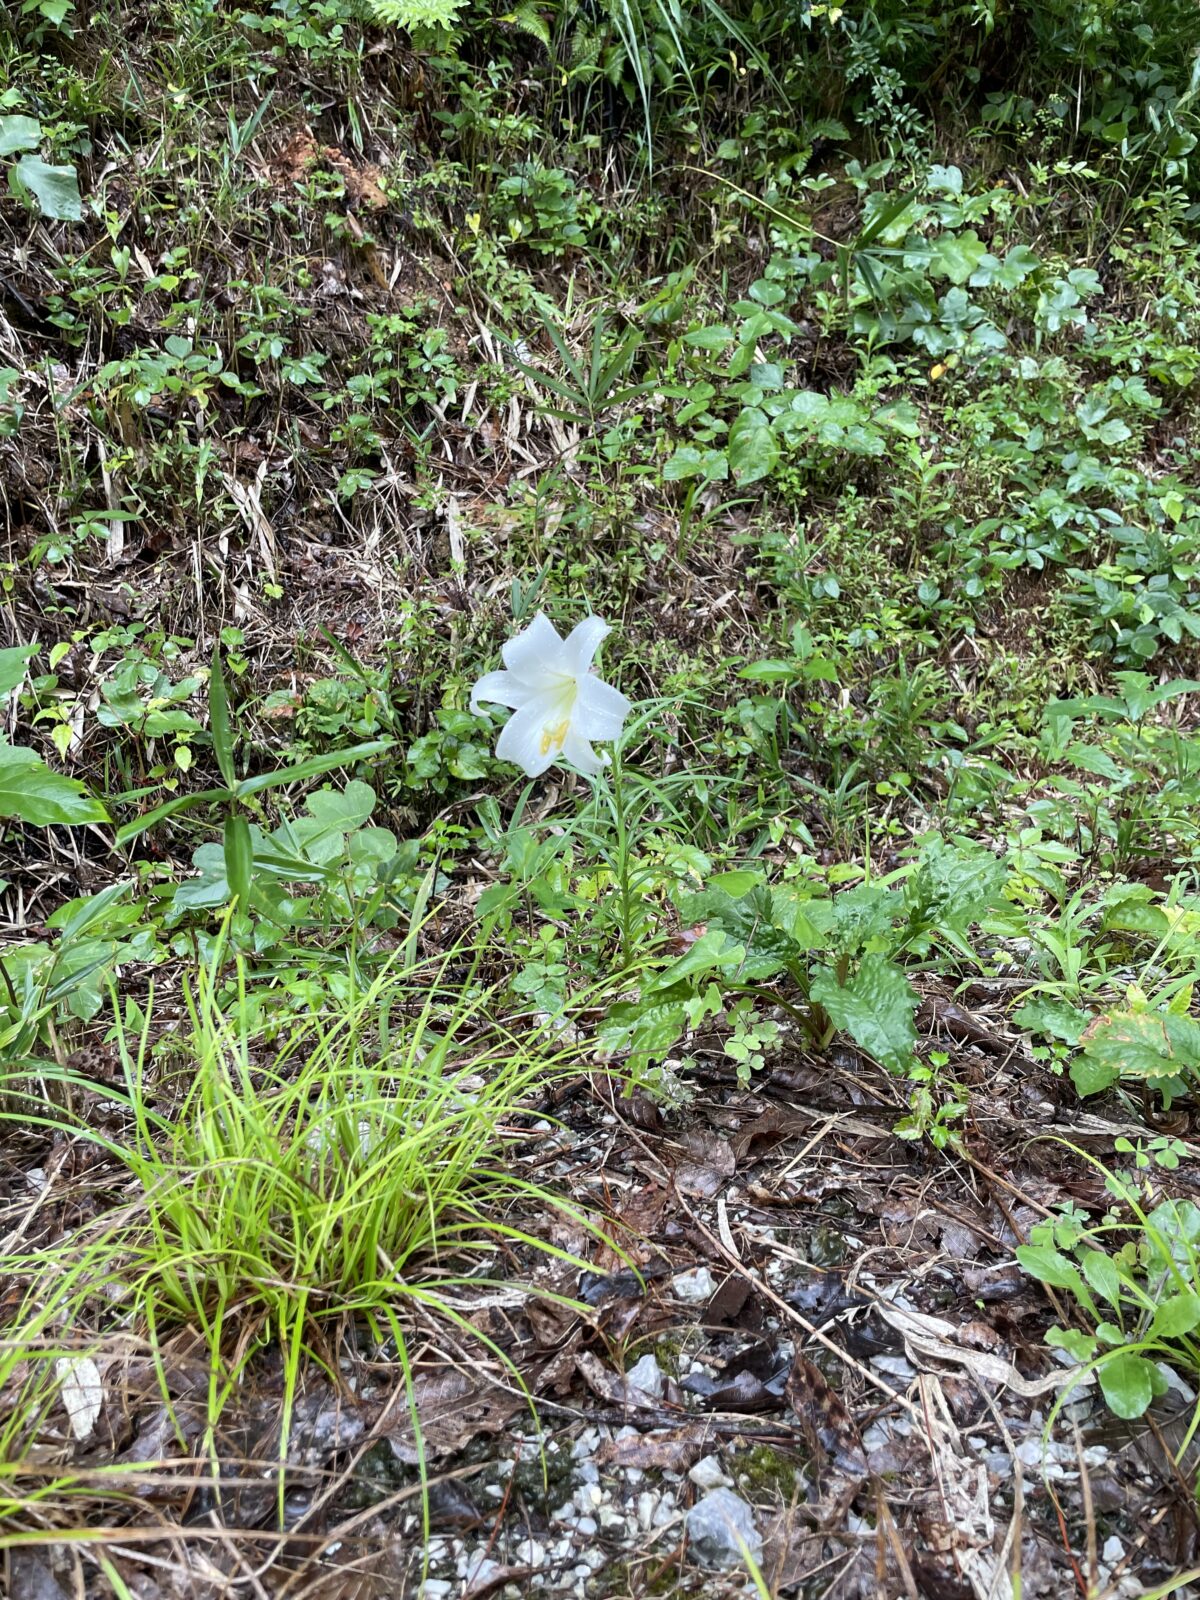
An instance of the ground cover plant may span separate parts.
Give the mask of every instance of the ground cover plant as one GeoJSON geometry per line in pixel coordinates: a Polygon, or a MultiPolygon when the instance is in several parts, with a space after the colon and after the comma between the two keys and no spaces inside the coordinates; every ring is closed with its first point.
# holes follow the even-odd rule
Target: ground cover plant
{"type": "Polygon", "coordinates": [[[1200,426],[1200,17],[1180,0],[961,6],[551,1],[498,13],[454,0],[133,0],[86,15],[70,0],[23,0],[0,17],[0,710],[0,1589],[17,1597],[691,1595],[1131,1597],[1197,1593],[1200,1268],[1195,1119],[1200,1087],[1200,426]]]}

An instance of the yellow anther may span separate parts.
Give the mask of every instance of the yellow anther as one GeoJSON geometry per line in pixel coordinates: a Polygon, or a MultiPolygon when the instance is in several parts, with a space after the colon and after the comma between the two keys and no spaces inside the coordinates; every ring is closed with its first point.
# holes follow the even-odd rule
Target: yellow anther
{"type": "Polygon", "coordinates": [[[546,727],[543,732],[541,744],[541,752],[544,756],[554,750],[561,750],[569,729],[569,719],[564,719],[556,725],[546,727]]]}

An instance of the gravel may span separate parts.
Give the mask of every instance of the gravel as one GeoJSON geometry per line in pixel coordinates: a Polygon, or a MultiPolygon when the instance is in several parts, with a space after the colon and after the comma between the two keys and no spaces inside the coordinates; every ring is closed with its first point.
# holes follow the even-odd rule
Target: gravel
{"type": "Polygon", "coordinates": [[[690,1551],[695,1559],[711,1567],[730,1568],[743,1563],[742,1542],[756,1562],[762,1559],[763,1542],[755,1524],[753,1511],[747,1503],[727,1488],[716,1488],[707,1494],[690,1509],[686,1519],[690,1551]]]}

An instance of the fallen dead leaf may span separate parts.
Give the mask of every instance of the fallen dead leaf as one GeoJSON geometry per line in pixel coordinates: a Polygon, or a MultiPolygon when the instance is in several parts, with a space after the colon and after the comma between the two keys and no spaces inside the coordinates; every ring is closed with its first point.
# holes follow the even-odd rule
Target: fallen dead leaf
{"type": "Polygon", "coordinates": [[[736,1160],[732,1145],[724,1138],[698,1130],[685,1136],[683,1143],[689,1159],[681,1163],[675,1175],[676,1185],[680,1193],[703,1199],[712,1198],[736,1171],[736,1160]]]}
{"type": "Polygon", "coordinates": [[[608,1368],[592,1352],[582,1351],[575,1355],[576,1369],[593,1392],[608,1404],[636,1409],[659,1409],[661,1402],[652,1395],[635,1384],[630,1383],[626,1377],[608,1368]]]}
{"type": "Polygon", "coordinates": [[[58,1359],[55,1368],[72,1433],[78,1442],[85,1442],[91,1437],[103,1405],[104,1395],[101,1373],[95,1362],[89,1357],[58,1359]]]}
{"type": "Polygon", "coordinates": [[[787,1399],[814,1447],[832,1458],[839,1469],[849,1474],[866,1474],[867,1460],[860,1433],[844,1403],[815,1364],[798,1352],[786,1384],[787,1399]]]}
{"type": "Polygon", "coordinates": [[[1025,1398],[1035,1398],[1071,1383],[1082,1383],[1077,1371],[1058,1369],[1038,1379],[1028,1380],[1008,1361],[1001,1357],[977,1350],[964,1349],[956,1338],[962,1331],[944,1319],[908,1310],[881,1300],[875,1304],[876,1313],[902,1337],[907,1354],[915,1366],[931,1359],[956,1365],[962,1368],[977,1382],[1003,1389],[1009,1389],[1025,1398]]]}
{"type": "Polygon", "coordinates": [[[713,1437],[709,1428],[701,1424],[692,1424],[681,1429],[668,1432],[656,1432],[611,1439],[602,1443],[596,1454],[597,1464],[644,1470],[651,1469],[685,1472],[712,1447],[713,1437]]]}
{"type": "MultiPolygon", "coordinates": [[[[482,1376],[470,1376],[454,1367],[416,1375],[412,1399],[419,1422],[426,1459],[434,1459],[455,1453],[477,1436],[501,1432],[512,1416],[522,1409],[524,1402],[482,1376]]],[[[419,1458],[408,1405],[400,1407],[397,1425],[386,1437],[396,1458],[409,1466],[417,1463],[419,1458]]]]}

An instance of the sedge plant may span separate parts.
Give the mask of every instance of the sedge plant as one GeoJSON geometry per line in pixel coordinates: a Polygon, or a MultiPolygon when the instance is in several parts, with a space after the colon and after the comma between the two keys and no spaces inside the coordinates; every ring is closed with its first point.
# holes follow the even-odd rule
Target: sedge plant
{"type": "Polygon", "coordinates": [[[267,1346],[283,1357],[278,1495],[281,1515],[292,1414],[303,1369],[329,1362],[327,1332],[352,1323],[367,1330],[376,1348],[391,1352],[406,1388],[422,1483],[425,1472],[406,1331],[409,1312],[429,1312],[487,1347],[520,1387],[520,1376],[501,1350],[469,1324],[470,1290],[490,1283],[489,1270],[502,1248],[540,1252],[582,1271],[585,1264],[525,1228],[519,1215],[568,1211],[576,1224],[595,1233],[594,1224],[551,1193],[523,1179],[506,1152],[539,1089],[573,1067],[573,1050],[545,1032],[517,1033],[496,1019],[493,992],[476,983],[471,951],[459,948],[426,965],[397,957],[365,986],[295,1019],[266,1042],[246,967],[235,963],[236,1004],[223,1009],[225,952],[221,942],[185,987],[188,1026],[170,1045],[183,1070],[167,1070],[154,1045],[152,996],[137,1028],[115,1025],[124,1083],[110,1092],[109,1114],[88,1126],[33,1095],[5,1115],[94,1142],[105,1155],[109,1192],[126,1180],[127,1199],[58,1243],[10,1251],[0,1273],[27,1288],[5,1343],[8,1410],[0,1498],[11,1510],[44,1493],[44,1480],[26,1481],[23,1468],[53,1401],[54,1362],[79,1353],[151,1348],[166,1403],[171,1403],[160,1353],[175,1330],[189,1329],[205,1350],[208,1374],[203,1451],[219,1483],[219,1419],[267,1346]]]}

